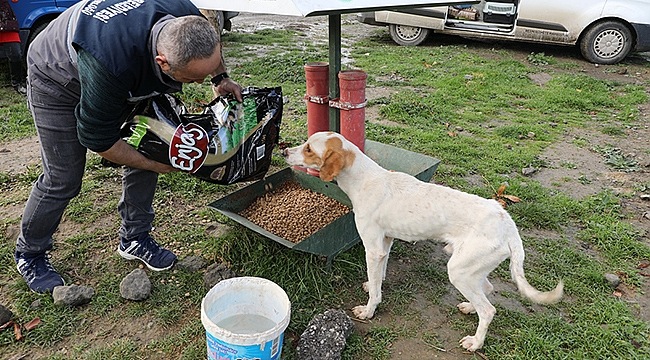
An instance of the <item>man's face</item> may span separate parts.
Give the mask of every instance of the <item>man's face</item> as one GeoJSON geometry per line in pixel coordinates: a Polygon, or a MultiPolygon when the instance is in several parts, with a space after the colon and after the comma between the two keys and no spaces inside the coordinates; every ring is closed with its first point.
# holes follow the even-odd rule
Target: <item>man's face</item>
{"type": "Polygon", "coordinates": [[[216,74],[217,69],[221,63],[221,47],[217,46],[213,54],[209,58],[192,60],[184,66],[173,70],[169,65],[164,54],[160,54],[156,56],[156,61],[161,68],[162,72],[179,82],[184,83],[190,83],[194,82],[198,83],[202,83],[207,76],[216,74]]]}

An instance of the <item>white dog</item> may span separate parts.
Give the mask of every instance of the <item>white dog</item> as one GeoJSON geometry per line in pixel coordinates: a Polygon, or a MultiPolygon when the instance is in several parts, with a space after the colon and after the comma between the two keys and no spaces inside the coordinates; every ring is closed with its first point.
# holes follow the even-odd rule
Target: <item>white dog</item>
{"type": "Polygon", "coordinates": [[[474,336],[467,336],[460,340],[461,345],[472,352],[482,347],[488,327],[496,311],[486,297],[494,288],[486,277],[509,256],[511,275],[521,294],[536,303],[549,304],[559,301],[563,294],[562,281],[550,292],[541,292],[532,287],[526,280],[523,269],[524,249],[515,224],[509,215],[498,202],[435,184],[422,182],[414,177],[400,172],[389,171],[381,167],[340,134],[332,132],[314,133],[303,145],[283,150],[283,154],[288,164],[319,170],[321,179],[325,181],[336,179],[337,184],[351,199],[357,229],[365,248],[368,282],[364,283],[364,288],[369,294],[368,304],[354,307],[353,314],[360,319],[372,318],[376,308],[381,301],[381,285],[384,278],[390,249],[394,238],[409,241],[436,239],[447,243],[446,249],[451,255],[447,268],[450,281],[468,301],[458,304],[459,310],[466,314],[477,312],[479,319],[478,327],[474,336]]]}

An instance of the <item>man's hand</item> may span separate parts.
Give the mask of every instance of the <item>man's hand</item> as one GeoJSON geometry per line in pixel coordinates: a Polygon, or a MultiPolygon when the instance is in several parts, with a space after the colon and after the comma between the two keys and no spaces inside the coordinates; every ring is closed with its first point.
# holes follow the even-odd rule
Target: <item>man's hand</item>
{"type": "Polygon", "coordinates": [[[104,152],[100,152],[97,154],[114,163],[140,169],[156,172],[161,174],[178,171],[179,170],[169,165],[158,162],[147,158],[123,140],[119,140],[110,148],[104,152]]]}
{"type": "Polygon", "coordinates": [[[218,86],[213,86],[213,91],[216,96],[222,96],[227,94],[232,93],[239,102],[242,102],[243,100],[241,93],[242,87],[238,83],[233,80],[229,78],[226,78],[220,81],[218,86]]]}

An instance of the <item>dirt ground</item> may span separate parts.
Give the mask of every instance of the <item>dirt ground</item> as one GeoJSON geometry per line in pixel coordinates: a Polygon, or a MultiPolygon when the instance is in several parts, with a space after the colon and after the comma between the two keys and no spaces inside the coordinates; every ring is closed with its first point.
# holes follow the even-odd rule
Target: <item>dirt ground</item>
{"type": "MultiPolygon", "coordinates": [[[[630,194],[622,204],[632,223],[641,232],[643,241],[650,245],[650,201],[638,195],[640,184],[650,184],[650,103],[640,107],[641,116],[636,126],[626,128],[624,135],[609,136],[594,127],[574,129],[566,133],[563,139],[548,148],[542,156],[545,166],[532,174],[531,178],[538,181],[546,187],[579,199],[609,188],[616,193],[630,194]],[[604,156],[589,149],[598,146],[614,146],[621,149],[621,153],[637,161],[639,170],[632,172],[616,171],[606,164],[604,156]],[[577,147],[574,139],[580,139],[591,146],[577,147]]],[[[621,82],[646,85],[650,94],[650,57],[636,56],[623,67],[594,66],[581,59],[575,50],[564,48],[544,47],[526,44],[485,44],[457,38],[442,38],[441,43],[466,43],[485,50],[485,56],[490,56],[490,48],[510,48],[513,57],[524,61],[531,52],[543,52],[560,60],[573,63],[577,68],[571,68],[571,72],[579,71],[595,77],[621,82]]],[[[288,28],[302,30],[327,47],[327,17],[305,18],[241,14],[233,20],[233,31],[252,31],[265,28],[288,28]]],[[[422,297],[418,297],[409,307],[427,321],[421,331],[436,332],[439,336],[438,341],[446,347],[432,355],[438,359],[468,359],[468,354],[454,345],[463,335],[446,326],[446,314],[422,297]]],[[[0,144],[0,172],[23,173],[29,165],[39,165],[39,150],[37,137],[0,144]]],[[[342,22],[343,44],[342,60],[344,64],[350,63],[349,50],[357,39],[367,36],[380,29],[356,22],[354,15],[345,15],[342,22]]],[[[392,345],[392,359],[432,359],[431,346],[414,338],[398,341],[392,345]]],[[[637,303],[638,316],[650,323],[650,285],[647,280],[640,292],[626,300],[637,303]]],[[[518,302],[499,295],[501,290],[515,291],[512,284],[494,281],[495,289],[493,303],[509,308],[521,306],[518,302]]],[[[408,324],[414,320],[399,315],[380,312],[372,323],[408,324]]],[[[429,252],[442,261],[444,257],[440,244],[423,242],[415,245],[420,250],[429,252]]],[[[399,271],[405,264],[392,259],[389,263],[386,286],[390,286],[391,280],[400,277],[399,271]]],[[[551,238],[570,235],[571,228],[557,233],[526,231],[522,236],[551,238]]],[[[366,109],[366,120],[372,122],[384,122],[376,108],[370,107],[366,109]]],[[[367,87],[368,100],[388,95],[387,89],[367,87]]],[[[542,86],[551,79],[552,74],[536,74],[532,80],[542,86]]],[[[356,323],[358,330],[363,333],[371,325],[363,323],[356,323]]],[[[21,211],[21,205],[3,209],[11,213],[21,211]]],[[[456,304],[457,300],[453,294],[442,303],[456,304]]]]}

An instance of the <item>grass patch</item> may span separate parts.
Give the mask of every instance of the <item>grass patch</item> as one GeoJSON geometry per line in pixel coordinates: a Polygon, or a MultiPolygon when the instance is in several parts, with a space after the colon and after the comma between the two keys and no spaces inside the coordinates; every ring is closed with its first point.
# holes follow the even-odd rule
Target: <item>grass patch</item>
{"type": "MultiPolygon", "coordinates": [[[[507,208],[521,229],[560,235],[524,237],[527,277],[539,289],[551,289],[560,278],[565,281],[567,296],[559,305],[535,308],[513,291],[504,291],[504,297],[522,306],[514,309],[500,304],[486,340],[485,357],[493,359],[640,359],[650,357],[650,325],[634,316],[631,305],[612,295],[603,273],[621,273],[625,285],[638,290],[647,280],[635,268],[643,259],[650,259],[650,250],[622,213],[620,195],[606,191],[582,200],[573,199],[520,174],[523,167],[543,165],[542,152],[572,129],[594,129],[623,141],[626,126],[639,124],[639,106],[649,101],[644,87],[601,80],[575,71],[575,65],[539,52],[519,61],[504,50],[490,51],[490,57],[461,45],[410,47],[390,46],[382,33],[355,44],[350,52],[355,63],[343,66],[367,70],[369,87],[390,89],[369,103],[386,122],[367,122],[367,138],[442,159],[434,180],[489,198],[502,183],[508,182],[507,192],[523,200],[507,208]],[[529,78],[542,69],[553,77],[542,87],[529,78]],[[470,184],[469,177],[481,179],[480,184],[470,184]]],[[[16,272],[13,254],[19,211],[41,169],[33,166],[18,174],[0,171],[1,207],[8,214],[0,222],[0,302],[11,309],[22,324],[38,316],[44,324],[30,332],[23,343],[16,342],[11,331],[0,332],[0,354],[12,354],[33,351],[48,359],[131,359],[152,358],[205,359],[205,336],[199,320],[200,301],[207,291],[201,272],[174,271],[149,274],[154,287],[150,299],[140,303],[124,301],[119,295],[119,281],[138,264],[124,261],[115,252],[119,219],[115,211],[120,196],[121,170],[102,167],[98,156],[90,154],[82,190],[66,210],[63,229],[56,234],[52,261],[68,282],[92,286],[97,293],[90,304],[77,308],[55,308],[50,298],[31,294],[16,272]],[[141,341],[133,340],[133,333],[151,336],[141,341]],[[64,356],[56,352],[64,346],[69,352],[64,356]]],[[[331,270],[320,257],[293,251],[257,235],[205,206],[240,187],[205,183],[183,173],[160,175],[154,204],[157,214],[154,233],[157,240],[180,255],[198,254],[210,262],[223,262],[239,275],[266,277],[284,287],[292,303],[292,319],[285,336],[284,359],[294,359],[296,342],[313,316],[331,308],[348,308],[368,300],[360,285],[366,276],[363,248],[359,244],[336,257],[331,270]],[[214,228],[225,230],[215,235],[214,228]]],[[[364,333],[355,332],[348,340],[343,359],[390,359],[392,343],[416,335],[432,347],[446,347],[434,331],[424,331],[411,304],[424,298],[446,316],[442,327],[469,334],[475,330],[477,317],[459,315],[451,302],[444,257],[432,259],[433,248],[396,243],[391,254],[392,264],[400,268],[398,278],[389,276],[379,313],[406,317],[412,324],[389,326],[374,322],[364,333]]],[[[287,102],[283,113],[282,140],[297,143],[306,139],[306,125],[304,63],[327,59],[326,48],[310,41],[302,31],[269,29],[251,33],[229,32],[224,37],[224,51],[231,76],[245,86],[282,86],[287,102]]],[[[35,134],[24,100],[9,88],[0,88],[1,142],[35,134]]],[[[637,171],[639,165],[613,146],[595,148],[616,171],[637,171]]],[[[208,84],[190,84],[180,96],[194,112],[212,96],[208,84]]],[[[509,283],[507,261],[492,275],[509,283]]],[[[575,138],[574,143],[581,148],[594,148],[586,138],[575,138]]],[[[285,162],[276,155],[272,166],[283,167],[285,162]]],[[[650,184],[638,184],[637,191],[646,192],[650,184]]],[[[562,168],[575,169],[575,163],[565,163],[562,168]]]]}

